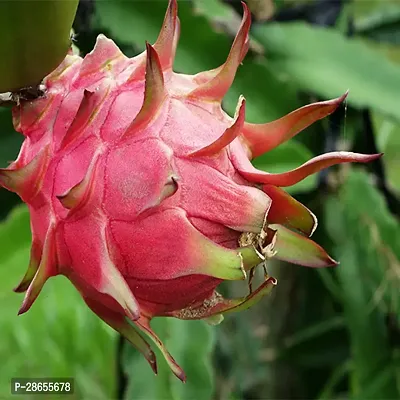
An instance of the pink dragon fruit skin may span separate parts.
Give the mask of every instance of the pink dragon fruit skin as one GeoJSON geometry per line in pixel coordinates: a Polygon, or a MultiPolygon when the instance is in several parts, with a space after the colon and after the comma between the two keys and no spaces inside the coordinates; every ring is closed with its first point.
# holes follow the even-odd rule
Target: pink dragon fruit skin
{"type": "Polygon", "coordinates": [[[46,94],[36,101],[22,101],[13,111],[15,129],[26,137],[17,160],[0,172],[0,185],[17,193],[27,204],[31,213],[32,245],[30,265],[16,292],[27,292],[19,313],[29,310],[48,277],[63,274],[75,285],[88,305],[97,315],[127,338],[146,358],[156,373],[156,357],[145,339],[150,338],[162,352],[175,375],[184,381],[186,376],[149,326],[153,316],[166,316],[184,319],[217,319],[222,314],[247,308],[269,292],[276,280],[266,275],[265,282],[245,298],[226,300],[214,290],[222,281],[251,279],[255,267],[271,257],[311,267],[322,267],[337,264],[322,248],[309,239],[317,225],[315,215],[280,188],[289,186],[322,169],[343,162],[367,162],[381,156],[339,152],[322,155],[287,173],[272,174],[255,169],[249,161],[291,138],[305,127],[335,111],[346,96],[305,106],[273,122],[258,125],[245,122],[245,99],[240,96],[235,116],[231,118],[221,108],[221,102],[232,83],[237,69],[247,52],[249,41],[250,16],[245,3],[243,20],[226,62],[218,68],[192,76],[174,73],[172,67],[179,31],[176,0],[170,1],[161,32],[154,46],[147,44],[145,52],[132,59],[126,58],[112,41],[100,35],[93,51],[84,58],[69,54],[60,66],[45,79],[46,94]]]}

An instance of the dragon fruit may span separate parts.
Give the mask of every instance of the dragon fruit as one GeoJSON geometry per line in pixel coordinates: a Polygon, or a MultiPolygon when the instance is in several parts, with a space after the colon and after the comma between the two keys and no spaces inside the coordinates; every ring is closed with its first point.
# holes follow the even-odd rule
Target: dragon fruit
{"type": "Polygon", "coordinates": [[[380,156],[341,152],[328,153],[317,157],[289,172],[274,174],[260,171],[253,167],[250,160],[274,148],[314,122],[334,112],[347,96],[305,106],[275,121],[259,125],[245,122],[245,98],[240,96],[233,119],[222,110],[221,104],[249,47],[250,14],[245,3],[242,23],[225,63],[218,68],[191,76],[173,72],[172,67],[179,34],[176,0],[170,0],[161,32],[154,46],[146,43],[146,51],[132,59],[125,57],[112,40],[100,35],[92,52],[83,58],[70,54],[43,82],[45,94],[34,101],[22,101],[13,108],[14,127],[26,137],[17,160],[0,172],[0,184],[19,195],[29,208],[31,217],[32,245],[29,268],[15,292],[27,292],[19,313],[27,312],[49,277],[62,274],[74,284],[87,304],[99,317],[129,340],[144,356],[156,373],[156,360],[148,339],[160,349],[173,372],[180,380],[185,380],[185,374],[150,327],[150,320],[156,316],[207,320],[216,324],[224,313],[242,310],[254,304],[276,284],[276,280],[265,273],[265,281],[258,289],[252,291],[251,282],[256,266],[264,265],[271,257],[311,267],[323,267],[337,264],[321,247],[309,239],[318,224],[314,214],[282,189],[326,167],[345,162],[368,162],[380,156]],[[224,280],[247,280],[250,284],[249,295],[238,299],[224,299],[215,289],[224,280]]]}

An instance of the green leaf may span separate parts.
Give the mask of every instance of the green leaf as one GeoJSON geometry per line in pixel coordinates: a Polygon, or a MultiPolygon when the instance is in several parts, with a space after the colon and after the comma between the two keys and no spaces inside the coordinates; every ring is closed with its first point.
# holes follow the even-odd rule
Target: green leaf
{"type": "Polygon", "coordinates": [[[254,35],[265,47],[270,67],[283,74],[303,89],[316,93],[325,98],[332,98],[350,88],[349,103],[357,107],[370,107],[383,113],[400,119],[400,109],[397,105],[400,91],[400,66],[388,60],[369,47],[361,39],[348,39],[336,30],[311,26],[304,23],[272,23],[267,25],[254,27],[254,35]]]}
{"type": "Polygon", "coordinates": [[[115,344],[116,334],[87,308],[77,291],[70,282],[61,277],[51,278],[46,284],[29,312],[21,316],[16,316],[24,296],[12,291],[22,277],[28,264],[31,240],[28,211],[25,205],[14,209],[5,221],[0,224],[0,302],[1,306],[0,315],[1,336],[0,347],[0,358],[2,362],[0,369],[0,393],[9,393],[9,383],[12,377],[19,376],[36,378],[41,377],[74,377],[76,385],[76,395],[85,398],[108,399],[114,395],[114,374],[110,372],[115,344]]]}
{"type": "MultiPolygon", "coordinates": [[[[313,156],[306,146],[295,140],[290,140],[265,154],[255,159],[253,163],[256,168],[272,173],[281,173],[298,167],[312,158],[313,156]]],[[[317,185],[317,175],[312,175],[297,184],[290,187],[286,188],[289,193],[298,193],[313,190],[317,185]]]]}
{"type": "Polygon", "coordinates": [[[400,160],[399,156],[400,150],[400,123],[392,119],[386,118],[379,115],[375,115],[373,120],[375,128],[374,131],[377,137],[377,143],[379,151],[385,153],[382,161],[385,167],[386,178],[391,186],[400,194],[400,175],[398,172],[400,169],[400,160]]]}
{"type": "Polygon", "coordinates": [[[208,1],[200,0],[194,0],[195,7],[197,12],[206,16],[213,19],[218,20],[228,21],[233,18],[234,18],[235,14],[234,10],[227,4],[220,0],[206,0],[208,1]]]}
{"type": "Polygon", "coordinates": [[[396,44],[400,43],[400,8],[398,4],[388,2],[386,5],[378,4],[378,7],[374,10],[361,18],[358,18],[355,22],[355,30],[358,34],[377,41],[382,41],[396,44]]]}
{"type": "Polygon", "coordinates": [[[337,367],[336,367],[328,381],[325,384],[318,397],[319,400],[330,400],[335,398],[334,393],[335,388],[344,377],[348,374],[351,369],[351,363],[348,359],[337,367]]]}
{"type": "Polygon", "coordinates": [[[321,335],[325,334],[327,332],[341,328],[344,326],[344,320],[342,316],[334,316],[334,317],[306,327],[301,330],[302,331],[297,332],[291,336],[285,338],[285,346],[288,347],[303,345],[308,341],[310,341],[321,335]]]}
{"type": "Polygon", "coordinates": [[[11,109],[4,108],[0,108],[0,168],[4,168],[8,166],[10,162],[14,160],[17,156],[20,148],[24,139],[23,135],[16,132],[13,128],[12,120],[11,109]]]}
{"type": "MultiPolygon", "coordinates": [[[[20,148],[24,139],[23,135],[19,134],[14,131],[12,122],[11,109],[5,108],[0,108],[0,168],[6,168],[11,162],[17,158],[20,148]]],[[[2,188],[0,188],[0,220],[7,215],[9,211],[16,203],[20,201],[17,195],[2,188]]]]}
{"type": "Polygon", "coordinates": [[[233,117],[240,94],[246,98],[246,120],[253,123],[263,123],[272,121],[279,118],[301,106],[297,98],[297,93],[295,87],[287,82],[279,78],[278,74],[263,60],[250,59],[248,56],[238,70],[234,82],[224,99],[223,104],[225,110],[233,117]]]}
{"type": "MultiPolygon", "coordinates": [[[[161,28],[168,1],[154,1],[150,8],[147,1],[131,1],[116,0],[111,2],[105,1],[99,2],[96,6],[96,12],[99,26],[110,31],[114,39],[121,43],[131,44],[141,51],[145,50],[145,42],[154,43],[161,28]]],[[[222,33],[218,34],[213,31],[204,16],[194,15],[193,8],[190,2],[179,2],[179,16],[181,20],[181,31],[178,49],[174,66],[176,71],[187,73],[196,73],[202,70],[215,68],[224,62],[230,48],[230,40],[222,33]]]]}
{"type": "Polygon", "coordinates": [[[399,396],[393,368],[393,355],[391,351],[385,320],[385,313],[395,313],[400,317],[399,279],[395,272],[399,269],[400,249],[400,226],[389,212],[382,196],[365,173],[352,171],[337,198],[330,197],[325,206],[325,216],[327,227],[336,245],[335,255],[342,263],[336,270],[343,291],[342,300],[350,336],[354,368],[351,372],[352,393],[354,399],[396,398],[399,396]]]}
{"type": "Polygon", "coordinates": [[[389,211],[382,195],[372,184],[368,176],[360,172],[353,172],[349,177],[341,193],[341,199],[347,206],[346,211],[347,227],[355,230],[355,234],[359,234],[361,239],[358,245],[360,246],[359,253],[360,257],[365,257],[360,261],[365,264],[364,268],[374,279],[371,283],[374,292],[382,285],[386,285],[383,298],[386,310],[397,314],[400,321],[400,295],[398,291],[400,280],[397,270],[400,264],[400,225],[397,220],[389,211]],[[360,193],[364,194],[360,202],[360,193]]]}
{"type": "Polygon", "coordinates": [[[158,366],[158,373],[156,377],[150,368],[144,365],[144,360],[138,352],[130,346],[126,345],[124,360],[125,370],[129,377],[129,383],[125,399],[167,399],[182,400],[191,399],[208,400],[212,398],[214,391],[214,375],[212,367],[212,352],[214,344],[214,328],[207,325],[202,321],[185,321],[169,318],[157,318],[152,323],[153,329],[160,337],[168,349],[187,374],[187,381],[184,385],[171,373],[159,351],[156,351],[158,366]]]}

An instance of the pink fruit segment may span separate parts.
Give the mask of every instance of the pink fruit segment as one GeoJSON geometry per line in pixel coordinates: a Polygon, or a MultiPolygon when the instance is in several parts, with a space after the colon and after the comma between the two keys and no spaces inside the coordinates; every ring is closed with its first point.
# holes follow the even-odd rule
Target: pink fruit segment
{"type": "Polygon", "coordinates": [[[43,98],[18,104],[13,111],[15,129],[26,137],[18,158],[9,168],[0,170],[0,185],[19,194],[30,208],[33,241],[29,269],[15,291],[27,293],[19,313],[29,309],[49,277],[62,273],[75,285],[88,305],[98,316],[128,339],[144,356],[156,373],[155,355],[145,338],[150,339],[161,351],[174,374],[185,381],[185,374],[150,327],[150,320],[157,315],[187,319],[206,319],[212,323],[220,322],[224,313],[242,310],[257,302],[275,286],[277,280],[267,276],[260,287],[241,299],[225,300],[215,290],[223,280],[249,280],[249,288],[254,270],[260,263],[265,265],[271,257],[313,267],[323,267],[337,264],[322,248],[309,239],[318,224],[314,214],[279,187],[292,185],[323,168],[345,162],[368,162],[380,156],[339,152],[322,155],[291,171],[277,174],[260,171],[253,167],[250,160],[289,139],[315,121],[332,113],[348,94],[333,100],[305,106],[276,121],[258,125],[245,122],[245,98],[240,96],[234,118],[229,116],[221,109],[221,101],[231,85],[249,46],[250,14],[245,3],[243,20],[226,62],[218,68],[192,76],[174,73],[172,67],[179,35],[176,0],[170,0],[161,32],[154,46],[147,43],[145,52],[131,59],[125,57],[112,40],[100,35],[93,51],[84,58],[68,55],[59,67],[43,80],[47,91],[43,98]]]}

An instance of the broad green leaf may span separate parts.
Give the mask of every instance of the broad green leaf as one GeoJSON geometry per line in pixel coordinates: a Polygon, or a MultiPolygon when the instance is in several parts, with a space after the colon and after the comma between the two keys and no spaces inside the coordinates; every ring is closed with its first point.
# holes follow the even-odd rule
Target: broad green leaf
{"type": "Polygon", "coordinates": [[[354,15],[355,21],[357,23],[364,20],[369,18],[374,15],[380,12],[386,12],[386,10],[394,9],[398,4],[398,0],[386,0],[383,2],[380,0],[371,0],[367,1],[361,0],[355,0],[348,5],[354,15]]]}
{"type": "Polygon", "coordinates": [[[317,398],[320,400],[330,400],[334,398],[335,389],[342,379],[348,374],[351,369],[352,363],[348,360],[336,367],[331,376],[324,386],[317,398]]]}
{"type": "MultiPolygon", "coordinates": [[[[145,50],[145,42],[154,43],[161,28],[168,1],[153,1],[150,8],[147,1],[128,0],[128,1],[116,0],[111,2],[107,1],[101,1],[96,6],[96,12],[99,26],[108,29],[117,42],[131,44],[141,51],[145,50]]],[[[224,62],[230,47],[230,39],[221,33],[217,34],[211,28],[205,17],[200,15],[195,15],[192,6],[189,2],[179,2],[178,11],[181,22],[181,33],[174,67],[178,72],[191,73],[197,73],[204,69],[215,68],[224,62]]]]}
{"type": "Polygon", "coordinates": [[[214,391],[214,374],[212,366],[212,352],[214,345],[214,328],[207,325],[202,321],[185,321],[168,318],[157,318],[152,323],[153,329],[160,337],[168,349],[186,373],[188,381],[184,384],[177,379],[170,371],[158,349],[156,350],[158,369],[158,373],[156,377],[148,365],[144,365],[145,361],[137,351],[130,346],[126,345],[124,358],[125,370],[129,377],[129,383],[125,399],[145,400],[150,399],[168,399],[181,400],[192,399],[207,400],[212,398],[214,391]]]}
{"type": "Polygon", "coordinates": [[[290,347],[294,346],[303,345],[308,341],[310,341],[323,334],[332,330],[335,330],[344,326],[344,320],[342,316],[335,316],[329,319],[307,327],[289,337],[285,339],[285,346],[290,347]]]}
{"type": "Polygon", "coordinates": [[[400,7],[393,10],[389,10],[385,13],[375,15],[373,19],[364,22],[358,26],[357,33],[371,39],[381,42],[385,42],[397,44],[400,43],[400,7]]]}
{"type": "Polygon", "coordinates": [[[217,20],[224,20],[226,21],[232,18],[235,14],[234,10],[227,4],[220,0],[206,0],[208,1],[200,0],[194,0],[195,8],[198,13],[217,20]]]}
{"type": "MultiPolygon", "coordinates": [[[[21,134],[15,132],[13,128],[12,122],[11,109],[5,108],[0,108],[0,168],[4,168],[8,166],[10,162],[16,159],[18,153],[24,138],[21,134]]],[[[19,197],[15,194],[8,191],[0,187],[0,220],[5,217],[11,208],[19,201],[19,197]]]]}
{"type": "Polygon", "coordinates": [[[361,39],[348,39],[339,32],[333,29],[316,27],[303,23],[288,23],[284,24],[273,23],[255,27],[254,35],[265,47],[270,67],[283,74],[303,89],[316,93],[325,98],[332,98],[350,88],[349,103],[357,107],[370,107],[387,115],[400,119],[400,109],[398,105],[400,89],[400,67],[369,47],[361,39]]]}
{"type": "MultiPolygon", "coordinates": [[[[30,247],[31,239],[31,233],[29,228],[30,224],[29,215],[25,206],[21,206],[14,209],[5,221],[0,224],[1,263],[5,263],[8,258],[12,258],[16,253],[20,253],[19,249],[27,247],[30,247]]],[[[10,278],[12,279],[14,276],[18,276],[18,271],[12,271],[10,278]]],[[[25,264],[19,268],[23,271],[25,264]]]]}
{"type": "Polygon", "coordinates": [[[385,169],[386,176],[389,183],[399,194],[400,192],[400,175],[398,171],[400,170],[400,122],[377,115],[375,115],[374,121],[375,131],[377,139],[378,150],[384,153],[384,157],[382,159],[385,169]]]}
{"type": "Polygon", "coordinates": [[[29,224],[29,215],[26,207],[22,206],[15,209],[0,226],[0,324],[1,328],[0,339],[0,393],[5,394],[10,392],[10,381],[12,377],[75,377],[77,397],[85,398],[108,399],[114,395],[114,375],[110,367],[113,361],[116,334],[89,310],[72,284],[62,277],[51,278],[46,284],[29,312],[21,316],[16,316],[24,296],[12,291],[22,277],[28,264],[31,238],[29,224]]]}
{"type": "MultiPolygon", "coordinates": [[[[359,256],[365,258],[359,259],[365,264],[364,268],[374,279],[371,283],[374,291],[385,284],[385,290],[383,296],[386,310],[396,313],[400,321],[400,295],[398,289],[400,282],[400,278],[396,271],[400,265],[400,223],[389,211],[382,195],[373,185],[367,175],[360,172],[353,172],[349,177],[342,191],[340,198],[347,207],[345,213],[347,220],[346,228],[354,229],[356,234],[360,233],[359,256]],[[362,192],[362,198],[359,197],[362,192]]],[[[376,298],[374,302],[379,303],[376,298]]]]}
{"type": "Polygon", "coordinates": [[[171,351],[180,361],[182,367],[187,375],[187,381],[184,386],[178,380],[174,379],[173,393],[176,398],[184,400],[192,398],[208,400],[212,398],[215,388],[215,373],[212,364],[212,359],[215,342],[215,332],[219,327],[210,326],[202,321],[183,321],[175,319],[168,320],[170,325],[170,329],[168,341],[171,351]]]}
{"type": "MultiPolygon", "coordinates": [[[[230,358],[230,362],[231,376],[235,381],[238,388],[243,392],[253,387],[256,383],[264,380],[268,371],[268,367],[261,358],[260,355],[264,349],[263,337],[256,336],[255,328],[255,324],[251,322],[251,314],[255,315],[254,310],[250,309],[245,313],[239,313],[225,322],[221,329],[225,334],[219,333],[220,346],[230,358]]],[[[260,308],[265,311],[265,303],[260,308]]]]}
{"type": "Polygon", "coordinates": [[[12,121],[11,109],[5,108],[0,108],[0,168],[4,168],[8,166],[10,162],[14,160],[17,156],[20,148],[24,139],[23,135],[20,134],[14,131],[12,121]]]}
{"type": "Polygon", "coordinates": [[[359,399],[395,398],[399,396],[393,368],[393,357],[388,339],[388,334],[385,322],[385,313],[396,313],[400,317],[399,279],[395,272],[399,269],[400,249],[400,225],[389,212],[379,191],[374,187],[365,173],[352,171],[337,198],[330,197],[325,206],[325,217],[327,224],[327,229],[336,245],[335,255],[342,263],[337,269],[338,278],[343,290],[342,300],[350,336],[352,356],[354,367],[351,372],[351,386],[352,398],[359,399]]]}
{"type": "MultiPolygon", "coordinates": [[[[135,399],[136,400],[159,399],[175,399],[172,392],[173,380],[177,379],[170,371],[168,366],[164,360],[162,354],[158,349],[154,349],[157,359],[158,372],[156,377],[146,361],[138,351],[126,342],[124,347],[123,360],[125,373],[128,378],[128,384],[126,389],[125,398],[127,400],[135,399]]],[[[169,334],[168,327],[169,329],[168,321],[157,320],[152,323],[152,328],[163,341],[165,345],[169,344],[164,340],[169,334]]]]}
{"type": "Polygon", "coordinates": [[[361,10],[358,10],[357,5],[354,4],[352,8],[354,8],[356,13],[355,25],[354,28],[357,33],[371,39],[382,42],[382,41],[396,44],[400,43],[400,7],[397,1],[385,1],[383,4],[379,1],[370,1],[368,2],[355,2],[358,3],[368,3],[373,6],[371,10],[364,11],[361,16],[360,14],[361,10]]]}
{"type": "Polygon", "coordinates": [[[242,95],[246,98],[246,121],[254,123],[263,123],[272,121],[279,118],[303,105],[299,103],[296,91],[294,86],[283,80],[279,76],[275,71],[271,69],[268,63],[263,60],[257,61],[256,59],[246,58],[239,68],[233,84],[224,99],[223,104],[225,110],[233,117],[239,96],[242,95]]]}

